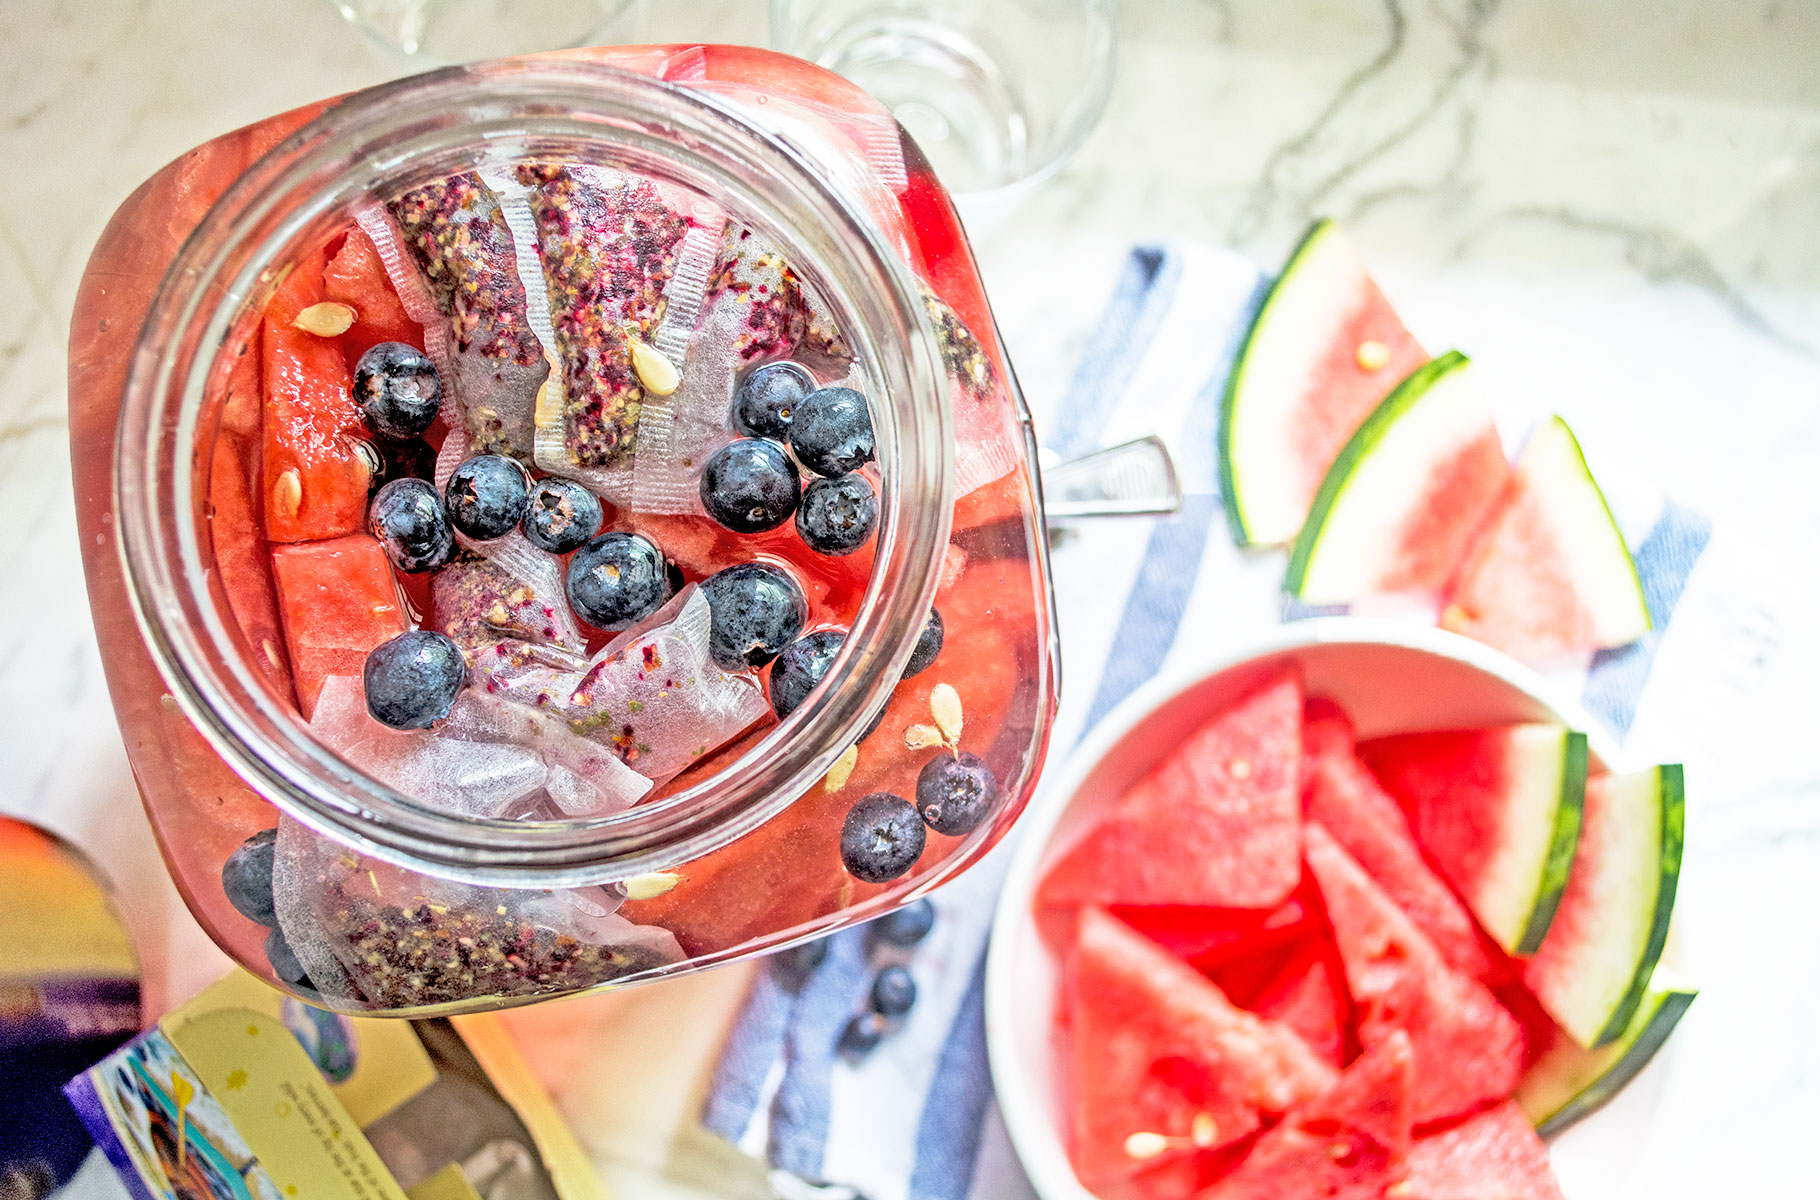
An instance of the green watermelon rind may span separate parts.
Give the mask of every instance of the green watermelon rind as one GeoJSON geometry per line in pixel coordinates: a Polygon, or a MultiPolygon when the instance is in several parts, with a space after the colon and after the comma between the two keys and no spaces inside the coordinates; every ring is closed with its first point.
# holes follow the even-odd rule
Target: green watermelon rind
{"type": "Polygon", "coordinates": [[[1339,228],[1331,219],[1323,218],[1316,221],[1303,236],[1265,295],[1235,356],[1222,393],[1217,434],[1217,459],[1219,486],[1230,531],[1235,543],[1241,546],[1253,545],[1253,540],[1243,512],[1242,490],[1239,483],[1231,443],[1235,412],[1239,404],[1253,347],[1266,328],[1275,303],[1284,289],[1295,281],[1297,265],[1319,248],[1330,234],[1337,234],[1339,228]]]}
{"type": "Polygon", "coordinates": [[[1578,476],[1597,499],[1617,548],[1618,553],[1627,565],[1643,620],[1643,629],[1647,631],[1654,628],[1654,617],[1650,610],[1645,590],[1633,556],[1610,505],[1586,461],[1583,449],[1577,437],[1565,420],[1558,415],[1552,415],[1549,421],[1565,435],[1566,443],[1572,452],[1572,465],[1577,468],[1578,476]]]}
{"type": "Polygon", "coordinates": [[[1646,993],[1666,944],[1675,901],[1684,848],[1685,822],[1685,790],[1683,769],[1678,763],[1655,767],[1662,811],[1659,884],[1648,940],[1626,993],[1593,1043],[1596,1048],[1619,1038],[1629,1026],[1646,993]]]}
{"type": "Polygon", "coordinates": [[[1300,597],[1327,527],[1330,514],[1342,498],[1356,468],[1361,465],[1406,412],[1417,404],[1437,382],[1471,363],[1468,357],[1455,349],[1431,360],[1404,378],[1355,431],[1329,469],[1310,508],[1309,514],[1293,545],[1283,587],[1289,593],[1300,597]]]}
{"type": "Polygon", "coordinates": [[[1577,848],[1584,809],[1585,787],[1589,761],[1588,740],[1583,732],[1568,730],[1564,732],[1561,789],[1548,851],[1544,859],[1528,921],[1512,953],[1521,956],[1533,955],[1541,946],[1552,923],[1564,894],[1577,848]]]}
{"type": "Polygon", "coordinates": [[[1585,1051],[1566,1041],[1530,1069],[1515,1096],[1541,1136],[1553,1136],[1602,1107],[1637,1076],[1664,1045],[1698,994],[1696,988],[1652,985],[1622,1038],[1596,1051],[1585,1051]],[[1610,1061],[1589,1078],[1584,1073],[1588,1056],[1610,1057],[1610,1061]],[[1555,1058],[1557,1054],[1569,1059],[1564,1062],[1555,1058]]]}

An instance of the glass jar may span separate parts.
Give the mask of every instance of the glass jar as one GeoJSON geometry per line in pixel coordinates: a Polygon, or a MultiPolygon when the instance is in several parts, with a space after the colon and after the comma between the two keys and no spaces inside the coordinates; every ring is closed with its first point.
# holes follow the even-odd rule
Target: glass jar
{"type": "MultiPolygon", "coordinates": [[[[194,149],[143,184],[115,215],[88,265],[75,308],[70,376],[72,456],[91,606],[118,718],[151,823],[187,905],[214,940],[250,970],[310,1001],[343,1010],[416,1014],[482,1009],[658,978],[762,953],[869,918],[916,898],[981,858],[1009,829],[1030,795],[1045,751],[1059,680],[1041,508],[1028,416],[992,322],[973,259],[945,192],[887,113],[842,79],[795,59],[744,47],[666,46],[570,52],[450,69],[277,116],[194,149]],[[307,671],[322,675],[320,648],[289,625],[348,627],[329,587],[315,607],[273,586],[275,561],[325,541],[269,542],[271,505],[298,502],[270,472],[275,366],[268,304],[380,203],[461,172],[510,171],[531,163],[634,173],[774,245],[850,353],[853,382],[868,396],[877,440],[878,530],[866,553],[821,562],[782,530],[746,545],[696,513],[648,517],[627,500],[607,520],[656,540],[690,584],[740,555],[772,559],[807,585],[811,628],[842,627],[847,635],[823,682],[784,722],[766,712],[732,740],[659,777],[632,806],[575,812],[549,806],[476,815],[353,766],[299,712],[307,671]],[[842,829],[860,798],[883,792],[911,799],[926,766],[972,754],[993,774],[999,795],[982,821],[951,836],[932,826],[915,866],[883,883],[864,882],[842,865],[842,829]],[[933,604],[946,633],[933,667],[905,675],[933,604]],[[262,871],[274,878],[272,913],[244,893],[262,871]]],[[[400,576],[400,626],[442,616],[415,576],[400,576]]],[[[596,740],[637,771],[636,738],[596,740]]],[[[594,665],[637,653],[593,637],[594,665]]],[[[340,672],[359,675],[359,645],[340,672]]]]}

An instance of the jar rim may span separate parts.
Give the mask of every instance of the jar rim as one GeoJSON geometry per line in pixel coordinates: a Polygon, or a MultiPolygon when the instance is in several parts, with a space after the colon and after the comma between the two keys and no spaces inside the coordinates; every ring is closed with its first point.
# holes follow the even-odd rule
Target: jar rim
{"type": "Polygon", "coordinates": [[[939,347],[925,317],[920,284],[865,207],[793,140],[768,130],[721,97],[591,61],[521,59],[451,68],[370,89],[338,102],[245,170],[210,209],[168,268],[137,339],[126,382],[115,448],[116,529],[129,598],[148,650],[179,708],[230,767],[285,814],[359,851],[413,869],[474,883],[519,887],[581,886],[668,868],[724,846],[772,817],[816,783],[887,701],[933,600],[950,531],[954,490],[953,432],[939,347]],[[202,529],[213,430],[204,430],[210,370],[237,317],[262,303],[281,255],[308,232],[400,172],[435,155],[521,146],[533,135],[654,156],[738,195],[799,272],[818,284],[871,379],[883,482],[873,573],[845,644],[815,697],[725,768],[660,800],[600,818],[531,821],[467,817],[431,808],[360,772],[313,737],[299,714],[264,684],[225,605],[202,529]]]}

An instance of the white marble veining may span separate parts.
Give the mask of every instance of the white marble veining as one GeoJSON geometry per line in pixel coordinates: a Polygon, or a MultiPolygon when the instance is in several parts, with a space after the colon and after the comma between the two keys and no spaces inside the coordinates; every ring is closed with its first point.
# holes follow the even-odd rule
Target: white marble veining
{"type": "MultiPolygon", "coordinates": [[[[1488,367],[1510,412],[1568,412],[1595,459],[1644,473],[1715,520],[1726,552],[1712,565],[1753,581],[1734,625],[1763,660],[1718,681],[1702,662],[1661,662],[1670,698],[1640,713],[1633,742],[1643,754],[1687,759],[1693,799],[1680,938],[1706,989],[1677,1039],[1675,1081],[1641,1165],[1616,1194],[1657,1197],[1809,1195],[1803,1154],[1820,1122],[1820,773],[1811,752],[1811,682],[1820,676],[1820,624],[1804,619],[1820,575],[1820,205],[1820,9],[1817,0],[1649,0],[1592,5],[1566,0],[1127,0],[1119,83],[1107,119],[1079,156],[1019,212],[978,238],[995,309],[1039,416],[1062,394],[1078,347],[1132,242],[1185,238],[1232,245],[1275,263],[1314,214],[1346,219],[1391,297],[1430,347],[1461,346],[1488,367]]],[[[160,1006],[192,993],[226,965],[187,916],[156,859],[112,720],[82,591],[66,453],[62,359],[77,277],[105,219],[138,181],[191,144],[277,110],[412,69],[357,39],[323,0],[72,0],[0,6],[0,161],[7,165],[0,248],[0,438],[0,811],[29,814],[88,848],[121,886],[160,1006]]],[[[724,973],[628,996],[535,1010],[513,1017],[557,1095],[622,1197],[764,1194],[760,1180],[683,1126],[739,980],[724,973]],[[614,1061],[611,1076],[573,1063],[614,1061]]],[[[759,0],[643,4],[618,27],[620,40],[692,37],[762,40],[759,0]]],[[[88,1174],[79,1195],[118,1196],[102,1172],[88,1174]]]]}

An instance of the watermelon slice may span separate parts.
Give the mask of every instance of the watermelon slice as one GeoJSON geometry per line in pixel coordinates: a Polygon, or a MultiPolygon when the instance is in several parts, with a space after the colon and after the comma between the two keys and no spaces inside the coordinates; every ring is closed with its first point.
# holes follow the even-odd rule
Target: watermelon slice
{"type": "Polygon", "coordinates": [[[1277,1116],[1327,1091],[1335,1073],[1289,1029],[1233,1007],[1214,984],[1100,908],[1082,910],[1077,941],[1067,962],[1073,1064],[1072,1161],[1083,1184],[1092,1190],[1113,1185],[1166,1161],[1211,1151],[1249,1135],[1265,1116],[1277,1116]]]}
{"type": "Polygon", "coordinates": [[[351,376],[339,342],[298,329],[292,322],[304,308],[324,300],[324,256],[320,251],[294,266],[268,303],[261,332],[262,354],[265,528],[271,542],[298,542],[355,533],[364,523],[370,471],[357,446],[366,429],[351,396],[351,376]]]}
{"type": "Polygon", "coordinates": [[[1651,628],[1651,617],[1633,559],[1570,428],[1558,415],[1541,424],[1524,445],[1505,496],[1474,542],[1448,591],[1441,624],[1523,658],[1537,659],[1629,643],[1651,628]]]}
{"type": "Polygon", "coordinates": [[[1542,1136],[1551,1136],[1606,1103],[1648,1064],[1691,1005],[1698,992],[1665,979],[1665,970],[1660,969],[1622,1037],[1591,1051],[1578,1046],[1567,1034],[1556,1029],[1554,1041],[1524,1076],[1514,1097],[1542,1136]]]}
{"type": "Polygon", "coordinates": [[[1348,725],[1343,742],[1333,718],[1313,713],[1305,727],[1304,744],[1313,748],[1304,759],[1304,814],[1322,825],[1429,938],[1451,967],[1480,980],[1495,981],[1504,975],[1504,965],[1487,948],[1485,940],[1461,901],[1423,859],[1404,813],[1353,753],[1348,725]]]}
{"type": "Polygon", "coordinates": [[[216,440],[212,454],[210,493],[210,540],[214,550],[214,570],[255,665],[287,703],[293,698],[293,685],[284,650],[284,639],[266,543],[260,533],[249,472],[257,469],[257,461],[245,462],[239,438],[223,437],[216,440]]]}
{"type": "Polygon", "coordinates": [[[1471,539],[1502,493],[1509,470],[1490,412],[1473,383],[1467,358],[1451,351],[1408,376],[1359,427],[1327,473],[1291,553],[1284,589],[1306,601],[1319,604],[1346,603],[1371,594],[1439,593],[1455,571],[1471,539]]]}
{"type": "Polygon", "coordinates": [[[1361,259],[1333,221],[1321,219],[1306,234],[1261,305],[1226,383],[1219,430],[1221,491],[1233,536],[1240,545],[1285,544],[1297,536],[1327,470],[1358,426],[1401,378],[1428,360],[1364,268],[1361,259]]]}
{"type": "Polygon", "coordinates": [[[1317,918],[1299,897],[1294,895],[1273,909],[1229,909],[1180,906],[1113,905],[1111,913],[1179,957],[1193,961],[1202,971],[1288,943],[1307,932],[1317,918]]]}
{"type": "Polygon", "coordinates": [[[1320,1197],[1329,1200],[1379,1200],[1402,1175],[1411,1143],[1412,1047],[1406,1036],[1398,1032],[1368,1051],[1348,1069],[1331,1091],[1295,1112],[1260,1139],[1242,1165],[1201,1195],[1201,1200],[1282,1200],[1320,1197]]]}
{"type": "Polygon", "coordinates": [[[353,228],[323,274],[326,298],[351,306],[356,314],[355,322],[340,338],[346,363],[355,363],[364,351],[377,343],[392,341],[401,342],[423,349],[423,327],[410,318],[392,286],[376,246],[361,228],[353,228]]]}
{"type": "Polygon", "coordinates": [[[1288,959],[1250,1007],[1261,1016],[1281,1022],[1297,1033],[1309,1046],[1338,1068],[1348,1058],[1351,1015],[1342,969],[1332,945],[1325,937],[1311,940],[1288,959]]]}
{"type": "Polygon", "coordinates": [[[1087,828],[1052,868],[1037,892],[1038,908],[1088,904],[1169,905],[1264,909],[1277,906],[1300,881],[1298,770],[1302,701],[1299,676],[1285,671],[1210,720],[1087,828]]]}
{"type": "Polygon", "coordinates": [[[310,719],[325,679],[333,675],[361,677],[368,652],[409,628],[389,563],[379,542],[364,533],[333,539],[272,547],[272,568],[301,713],[310,719]]]}
{"type": "Polygon", "coordinates": [[[1581,1046],[1596,1047],[1618,1039],[1631,1024],[1665,945],[1682,859],[1684,816],[1684,774],[1677,764],[1627,774],[1594,777],[1586,783],[1585,816],[1570,878],[1549,934],[1524,970],[1524,982],[1552,1016],[1581,1046]]]}
{"type": "Polygon", "coordinates": [[[1520,1026],[1482,985],[1448,967],[1435,947],[1317,822],[1304,825],[1307,863],[1321,890],[1358,1017],[1357,1037],[1367,1050],[1400,1030],[1408,1033],[1415,1057],[1414,1118],[1419,1125],[1444,1120],[1507,1097],[1521,1074],[1524,1046],[1520,1026]]]}
{"type": "Polygon", "coordinates": [[[1361,744],[1360,755],[1409,815],[1418,843],[1488,932],[1510,954],[1527,955],[1535,953],[1556,917],[1579,835],[1587,769],[1586,736],[1555,724],[1533,723],[1471,730],[1394,735],[1361,744]]]}
{"type": "Polygon", "coordinates": [[[1385,1193],[1400,1200],[1564,1200],[1550,1164],[1547,1149],[1516,1104],[1506,1103],[1476,1115],[1444,1131],[1415,1139],[1408,1154],[1406,1178],[1385,1193]]]}

